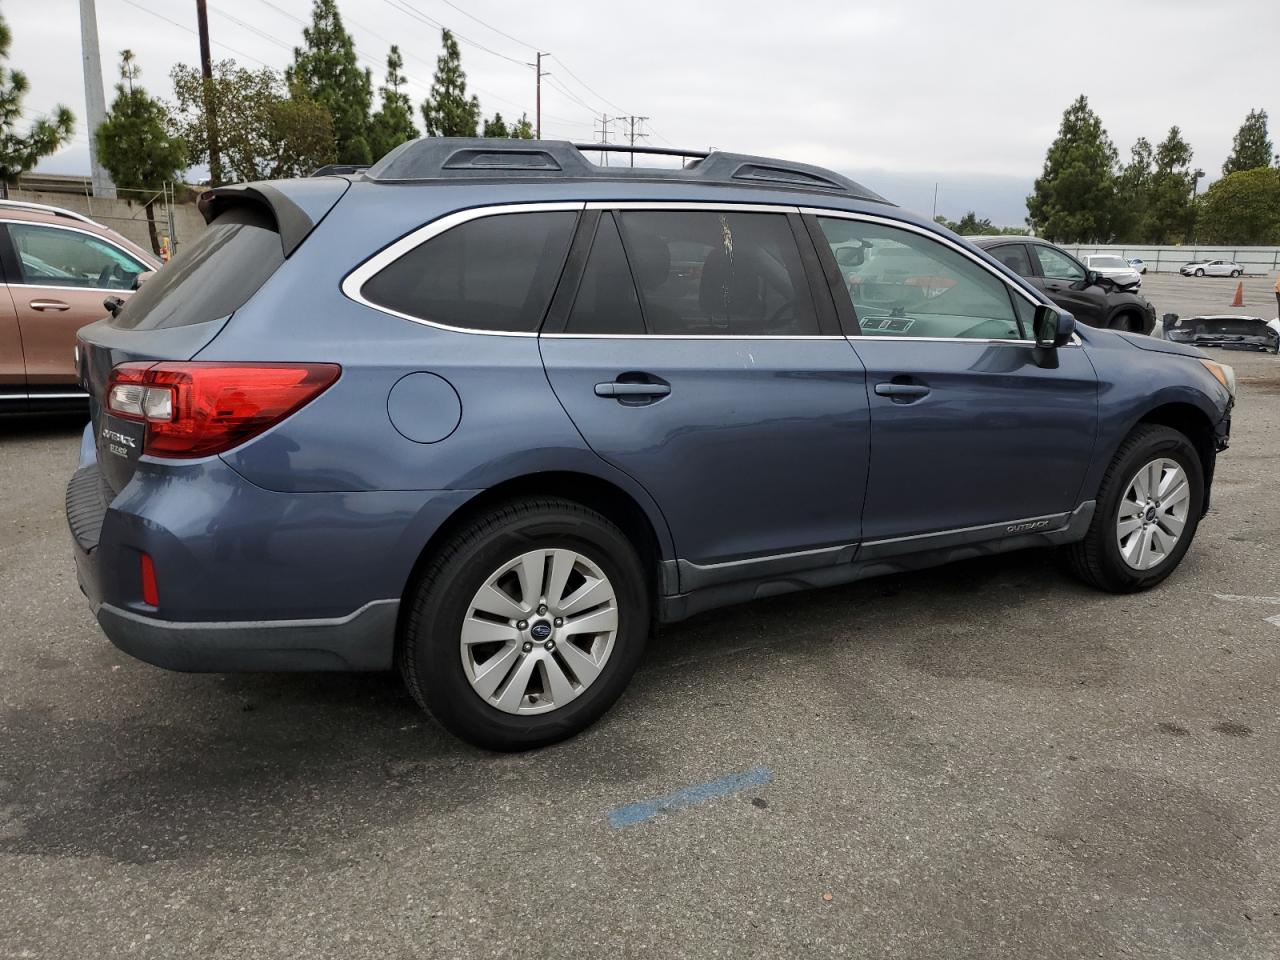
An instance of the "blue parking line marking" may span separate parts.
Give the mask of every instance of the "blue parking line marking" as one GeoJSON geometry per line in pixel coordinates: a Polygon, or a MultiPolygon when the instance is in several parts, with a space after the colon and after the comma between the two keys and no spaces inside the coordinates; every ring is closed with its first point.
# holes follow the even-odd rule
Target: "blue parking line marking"
{"type": "Polygon", "coordinates": [[[623,806],[615,809],[607,815],[610,826],[617,830],[651,819],[660,813],[674,811],[702,802],[736,793],[752,786],[769,782],[773,779],[773,771],[763,767],[757,767],[704,783],[684,788],[669,795],[623,806]]]}

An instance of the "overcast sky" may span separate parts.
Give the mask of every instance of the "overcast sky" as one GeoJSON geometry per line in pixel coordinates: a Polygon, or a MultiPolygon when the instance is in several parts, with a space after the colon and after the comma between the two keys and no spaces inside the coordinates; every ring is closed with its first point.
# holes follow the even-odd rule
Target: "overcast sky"
{"type": "MultiPolygon", "coordinates": [[[[904,206],[928,211],[938,181],[938,211],[954,218],[972,208],[1002,224],[1019,224],[1026,213],[1023,202],[1067,104],[1084,92],[1124,157],[1138,135],[1156,142],[1178,123],[1210,179],[1217,176],[1237,128],[1251,106],[1269,111],[1274,139],[1280,140],[1280,3],[1275,0],[1139,0],[1048,4],[1031,0],[923,0],[751,3],[710,0],[632,4],[554,0],[536,3],[489,0],[339,0],[346,24],[379,85],[390,41],[400,44],[415,102],[426,96],[440,46],[438,23],[460,35],[464,69],[486,115],[534,113],[534,49],[551,52],[543,88],[543,136],[592,141],[600,113],[647,115],[651,144],[719,148],[815,162],[851,174],[904,206]]],[[[23,108],[32,117],[64,102],[80,123],[74,143],[39,167],[48,172],[86,173],[88,168],[78,0],[0,0],[14,38],[10,65],[27,72],[32,86],[23,108]]],[[[150,92],[169,98],[169,71],[174,62],[198,63],[194,0],[96,0],[109,104],[120,49],[133,49],[150,92]]],[[[309,14],[310,0],[208,0],[214,57],[284,68],[309,14]]]]}

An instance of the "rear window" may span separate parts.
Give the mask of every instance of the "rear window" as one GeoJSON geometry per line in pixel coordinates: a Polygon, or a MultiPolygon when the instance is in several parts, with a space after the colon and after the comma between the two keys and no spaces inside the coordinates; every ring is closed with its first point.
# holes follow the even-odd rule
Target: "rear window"
{"type": "Polygon", "coordinates": [[[283,247],[271,213],[258,204],[243,204],[231,207],[213,220],[196,241],[180,250],[174,260],[145,282],[110,322],[113,327],[142,330],[174,327],[223,318],[243,306],[284,261],[283,247]]]}
{"type": "Polygon", "coordinates": [[[564,264],[578,213],[559,211],[495,215],[468,221],[418,245],[369,279],[360,290],[363,297],[374,304],[407,316],[449,326],[492,332],[537,332],[564,264]]]}

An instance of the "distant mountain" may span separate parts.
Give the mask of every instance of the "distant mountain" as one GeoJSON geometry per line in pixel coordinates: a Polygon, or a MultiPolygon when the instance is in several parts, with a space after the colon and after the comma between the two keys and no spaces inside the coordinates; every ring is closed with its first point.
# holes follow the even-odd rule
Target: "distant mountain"
{"type": "Polygon", "coordinates": [[[845,173],[902,207],[928,216],[933,208],[935,182],[938,186],[937,212],[957,221],[970,210],[1000,226],[1024,227],[1027,214],[1025,199],[1032,191],[1034,176],[1025,177],[947,172],[905,172],[868,168],[845,173]]]}

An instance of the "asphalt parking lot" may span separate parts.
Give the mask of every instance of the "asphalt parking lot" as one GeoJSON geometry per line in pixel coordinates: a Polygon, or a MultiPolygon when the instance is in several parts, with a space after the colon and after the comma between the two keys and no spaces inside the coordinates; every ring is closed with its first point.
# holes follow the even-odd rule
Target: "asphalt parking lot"
{"type": "MultiPolygon", "coordinates": [[[[1181,569],[1155,592],[1123,598],[1095,593],[1060,574],[1046,552],[1009,555],[718,611],[662,632],[622,702],[579,739],[528,755],[489,755],[459,744],[419,713],[394,677],[377,675],[175,675],[126,658],[101,636],[76,588],[61,500],[81,427],[74,419],[0,424],[0,957],[911,957],[1275,957],[1280,950],[1280,541],[1280,360],[1224,352],[1241,377],[1232,448],[1220,460],[1212,511],[1181,569]]],[[[1229,302],[1234,282],[1151,277],[1145,287],[1159,310],[1191,314],[1190,295],[1229,302]]]]}

